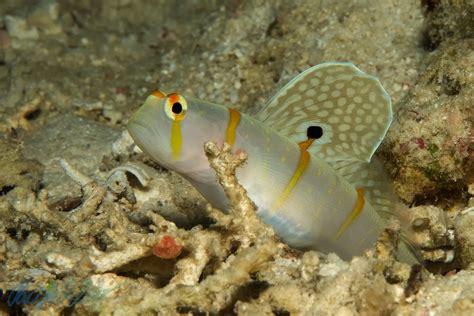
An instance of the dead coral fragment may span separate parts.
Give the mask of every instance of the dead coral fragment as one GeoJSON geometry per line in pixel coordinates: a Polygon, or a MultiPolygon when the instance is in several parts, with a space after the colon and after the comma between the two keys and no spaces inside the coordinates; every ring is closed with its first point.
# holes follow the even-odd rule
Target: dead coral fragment
{"type": "Polygon", "coordinates": [[[27,130],[31,129],[31,121],[38,116],[41,112],[42,108],[50,108],[50,103],[45,101],[44,94],[40,92],[40,95],[29,101],[20,107],[18,112],[12,116],[7,120],[6,124],[0,124],[0,128],[5,134],[13,130],[20,128],[27,130]]]}
{"type": "MultiPolygon", "coordinates": [[[[269,263],[273,255],[282,250],[274,238],[273,230],[259,221],[255,213],[255,206],[235,177],[235,169],[245,161],[245,154],[233,155],[228,144],[221,149],[215,143],[206,143],[205,148],[212,167],[216,170],[217,175],[231,203],[230,214],[225,214],[208,206],[209,213],[216,221],[212,229],[193,228],[189,231],[178,229],[172,224],[150,210],[147,214],[153,221],[157,234],[146,241],[147,246],[153,239],[159,244],[154,246],[153,252],[161,258],[177,258],[183,248],[190,250],[188,254],[177,261],[174,276],[164,288],[150,290],[137,296],[133,306],[123,305],[123,295],[127,296],[127,301],[133,302],[132,294],[125,289],[108,301],[104,301],[100,311],[117,311],[117,305],[124,314],[130,307],[136,312],[154,311],[164,314],[174,314],[178,311],[201,311],[217,313],[234,304],[240,289],[252,280],[252,273],[257,272],[269,263]]],[[[94,264],[104,268],[106,262],[100,263],[105,257],[109,257],[107,262],[112,263],[113,258],[122,260],[123,266],[127,251],[114,254],[96,254],[94,264]]],[[[135,254],[141,257],[146,246],[142,244],[142,248],[135,254]]],[[[106,268],[110,269],[114,267],[109,264],[106,268]]]]}
{"type": "Polygon", "coordinates": [[[415,261],[412,256],[413,256],[402,242],[400,242],[400,225],[393,223],[390,227],[386,228],[380,235],[376,243],[375,249],[375,253],[377,260],[374,265],[373,270],[377,273],[383,273],[386,279],[393,283],[399,283],[405,281],[409,278],[410,269],[410,265],[396,261],[396,254],[403,256],[405,260],[415,261]]]}
{"type": "Polygon", "coordinates": [[[418,206],[410,209],[407,213],[408,226],[405,231],[408,238],[415,247],[419,249],[424,260],[435,262],[442,262],[447,263],[452,261],[454,257],[454,235],[453,231],[449,226],[443,210],[434,206],[418,206]]]}
{"type": "Polygon", "coordinates": [[[4,196],[17,187],[21,187],[35,191],[37,191],[40,185],[40,181],[44,170],[44,167],[38,161],[34,160],[25,159],[21,152],[21,144],[3,136],[0,139],[0,196],[4,196]]]}
{"type": "Polygon", "coordinates": [[[235,155],[231,154],[231,146],[225,142],[221,150],[212,142],[207,142],[204,147],[207,156],[211,166],[216,171],[219,182],[229,198],[230,206],[230,213],[236,216],[233,220],[233,231],[240,231],[239,235],[239,240],[244,247],[249,245],[252,241],[275,236],[273,231],[269,226],[262,223],[256,215],[256,206],[248,197],[244,188],[239,184],[235,175],[235,170],[245,162],[247,153],[241,152],[235,155]]]}

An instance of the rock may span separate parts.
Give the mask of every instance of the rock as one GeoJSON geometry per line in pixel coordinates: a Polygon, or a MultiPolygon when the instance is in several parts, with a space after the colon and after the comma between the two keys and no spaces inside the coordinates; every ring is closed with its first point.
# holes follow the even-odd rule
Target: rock
{"type": "Polygon", "coordinates": [[[474,271],[463,271],[447,277],[438,276],[427,279],[418,292],[412,304],[400,304],[394,314],[399,315],[422,315],[426,314],[433,315],[471,315],[474,308],[474,271]]]}
{"type": "Polygon", "coordinates": [[[474,40],[467,39],[455,44],[444,45],[427,59],[427,69],[420,75],[417,83],[404,99],[396,107],[397,111],[392,125],[382,146],[382,153],[390,163],[390,172],[395,177],[394,181],[395,189],[399,196],[407,202],[412,202],[417,198],[421,199],[435,195],[447,190],[461,190],[470,183],[474,173],[474,152],[470,146],[472,137],[474,112],[472,106],[474,91],[474,77],[471,72],[474,67],[474,40]]]}
{"type": "Polygon", "coordinates": [[[454,250],[455,242],[453,229],[449,225],[444,210],[437,207],[428,205],[426,206],[413,207],[406,211],[404,230],[406,236],[412,246],[419,250],[422,257],[425,261],[450,263],[454,258],[454,250]]]}
{"type": "Polygon", "coordinates": [[[50,121],[42,127],[26,136],[24,153],[25,157],[34,158],[41,162],[45,167],[43,182],[48,194],[48,205],[49,209],[68,211],[78,206],[82,200],[82,194],[80,186],[72,181],[65,173],[59,163],[60,158],[65,159],[74,167],[86,175],[92,175],[98,168],[102,160],[102,156],[111,151],[111,144],[120,134],[115,130],[89,120],[71,115],[61,115],[50,121]]]}
{"type": "Polygon", "coordinates": [[[425,19],[424,25],[427,38],[426,39],[425,45],[432,49],[438,47],[444,40],[453,41],[465,38],[474,38],[474,26],[473,22],[474,10],[474,2],[467,0],[456,1],[446,0],[425,0],[420,3],[422,3],[425,19]]]}
{"type": "Polygon", "coordinates": [[[22,18],[18,17],[10,16],[7,15],[5,18],[6,27],[10,37],[15,38],[21,40],[36,40],[39,38],[39,34],[37,28],[29,26],[26,20],[22,18]]]}
{"type": "Polygon", "coordinates": [[[53,0],[42,0],[37,6],[27,17],[13,16],[9,15],[5,16],[5,23],[9,36],[18,40],[35,40],[39,39],[41,33],[49,35],[56,35],[62,32],[62,28],[58,21],[59,13],[58,3],[53,0]]]}
{"type": "Polygon", "coordinates": [[[59,4],[54,0],[42,0],[36,7],[32,13],[28,16],[28,20],[29,24],[37,28],[41,32],[48,35],[56,35],[62,32],[62,27],[58,20],[59,16],[59,4]]]}
{"type": "Polygon", "coordinates": [[[466,268],[470,265],[474,263],[474,230],[472,229],[474,226],[474,208],[471,207],[470,210],[466,210],[466,212],[462,212],[457,218],[455,222],[455,226],[457,246],[457,258],[462,268],[466,268]]]}
{"type": "Polygon", "coordinates": [[[0,163],[0,196],[4,196],[17,187],[22,187],[29,190],[37,191],[39,188],[44,166],[35,159],[25,159],[21,153],[21,148],[18,143],[16,143],[10,139],[0,137],[0,163]]]}

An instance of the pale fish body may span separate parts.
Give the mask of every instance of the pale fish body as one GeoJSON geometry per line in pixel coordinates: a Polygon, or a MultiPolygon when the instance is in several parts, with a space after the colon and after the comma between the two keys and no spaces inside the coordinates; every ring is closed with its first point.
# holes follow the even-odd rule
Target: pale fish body
{"type": "Polygon", "coordinates": [[[237,170],[237,177],[257,206],[259,216],[263,222],[272,225],[277,234],[291,246],[304,249],[313,249],[324,252],[334,252],[346,259],[362,253],[373,245],[384,225],[383,214],[390,211],[390,198],[382,175],[368,163],[384,136],[391,122],[392,112],[389,97],[376,78],[366,75],[350,63],[325,63],[311,68],[299,75],[278,92],[255,118],[226,107],[173,93],[168,95],[158,91],[149,96],[144,104],[131,118],[128,127],[130,134],[140,148],[160,164],[179,173],[194,185],[210,203],[226,212],[228,201],[204,153],[203,144],[208,141],[231,143],[233,150],[243,150],[249,154],[245,165],[237,170]]]}

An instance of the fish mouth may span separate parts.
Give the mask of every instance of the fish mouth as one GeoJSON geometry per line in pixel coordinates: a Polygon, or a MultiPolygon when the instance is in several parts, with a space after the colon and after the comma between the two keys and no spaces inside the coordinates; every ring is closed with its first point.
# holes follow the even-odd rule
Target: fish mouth
{"type": "Polygon", "coordinates": [[[146,104],[144,104],[135,111],[130,118],[128,124],[127,123],[127,128],[129,131],[137,128],[141,128],[148,129],[153,127],[153,120],[154,122],[156,116],[154,112],[153,108],[152,108],[146,104]]]}
{"type": "Polygon", "coordinates": [[[139,138],[140,132],[140,131],[148,128],[144,122],[145,121],[136,116],[140,113],[136,112],[130,118],[127,124],[127,129],[130,134],[136,143],[139,138]]]}
{"type": "Polygon", "coordinates": [[[141,115],[139,115],[138,111],[131,116],[127,124],[127,129],[130,133],[130,131],[133,131],[137,128],[146,128],[148,127],[146,123],[145,125],[145,120],[141,119],[141,115]]]}
{"type": "Polygon", "coordinates": [[[131,116],[127,124],[127,129],[130,135],[134,141],[142,150],[146,151],[150,145],[150,140],[158,138],[156,126],[154,129],[154,115],[146,106],[142,106],[131,116]],[[155,134],[154,136],[151,134],[155,134]]]}

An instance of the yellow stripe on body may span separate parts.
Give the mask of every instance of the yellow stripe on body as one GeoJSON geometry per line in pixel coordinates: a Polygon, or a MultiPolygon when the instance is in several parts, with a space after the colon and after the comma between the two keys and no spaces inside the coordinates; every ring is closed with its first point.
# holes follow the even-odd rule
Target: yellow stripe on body
{"type": "Polygon", "coordinates": [[[296,168],[291,179],[280,196],[275,202],[272,208],[273,211],[276,211],[282,207],[291,192],[296,185],[299,179],[306,169],[309,163],[310,159],[310,155],[307,150],[311,145],[315,139],[309,139],[305,141],[300,143],[299,142],[300,152],[300,158],[296,168]]]}
{"type": "Polygon", "coordinates": [[[356,189],[357,193],[357,199],[352,211],[351,212],[347,217],[339,229],[335,238],[338,239],[342,236],[347,229],[357,218],[361,213],[364,207],[365,203],[364,191],[361,187],[356,189]]]}
{"type": "Polygon", "coordinates": [[[229,119],[227,128],[226,133],[226,141],[229,145],[233,145],[235,142],[236,134],[236,130],[240,122],[241,116],[239,112],[237,110],[229,108],[229,119]]]}
{"type": "Polygon", "coordinates": [[[180,121],[173,121],[171,127],[171,136],[170,143],[172,152],[172,156],[174,160],[178,160],[180,158],[182,142],[182,138],[180,125],[180,121]]]}

